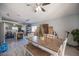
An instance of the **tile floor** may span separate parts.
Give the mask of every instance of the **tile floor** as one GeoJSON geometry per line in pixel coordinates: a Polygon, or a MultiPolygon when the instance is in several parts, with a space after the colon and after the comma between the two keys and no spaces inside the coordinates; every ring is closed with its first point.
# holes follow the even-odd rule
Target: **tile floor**
{"type": "MultiPolygon", "coordinates": [[[[0,55],[4,56],[23,56],[23,53],[21,52],[25,52],[24,49],[22,49],[24,45],[28,44],[28,40],[26,39],[22,39],[18,41],[12,40],[7,41],[9,42],[9,47],[8,51],[7,51],[4,53],[0,55]]],[[[79,51],[76,49],[72,47],[66,46],[65,55],[66,56],[79,56],[79,51]]]]}

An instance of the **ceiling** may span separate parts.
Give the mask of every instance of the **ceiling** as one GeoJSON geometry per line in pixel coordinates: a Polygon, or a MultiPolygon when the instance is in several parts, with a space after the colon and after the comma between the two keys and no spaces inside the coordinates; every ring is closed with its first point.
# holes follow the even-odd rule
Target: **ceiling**
{"type": "Polygon", "coordinates": [[[48,20],[52,19],[53,21],[53,19],[65,16],[72,14],[74,14],[78,13],[79,7],[78,9],[78,4],[70,4],[72,3],[68,4],[69,3],[63,4],[65,3],[61,4],[59,3],[55,4],[57,3],[52,3],[48,5],[42,7],[47,11],[45,12],[40,11],[35,13],[34,11],[35,7],[35,3],[31,3],[30,6],[27,6],[27,3],[3,3],[5,4],[1,3],[0,4],[0,17],[4,17],[8,19],[20,22],[29,23],[34,23],[46,20],[48,20]]]}

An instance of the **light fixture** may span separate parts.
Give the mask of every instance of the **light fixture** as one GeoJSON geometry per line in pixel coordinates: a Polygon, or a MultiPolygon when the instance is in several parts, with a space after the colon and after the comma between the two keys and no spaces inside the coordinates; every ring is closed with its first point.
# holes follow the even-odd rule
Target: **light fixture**
{"type": "Polygon", "coordinates": [[[39,5],[36,9],[37,13],[39,11],[41,11],[41,7],[39,5]]]}
{"type": "MultiPolygon", "coordinates": [[[[35,6],[34,12],[42,11],[45,12],[46,10],[43,6],[49,5],[51,3],[34,3],[33,6],[35,6]]],[[[32,6],[32,4],[27,3],[26,6],[32,6]]]]}

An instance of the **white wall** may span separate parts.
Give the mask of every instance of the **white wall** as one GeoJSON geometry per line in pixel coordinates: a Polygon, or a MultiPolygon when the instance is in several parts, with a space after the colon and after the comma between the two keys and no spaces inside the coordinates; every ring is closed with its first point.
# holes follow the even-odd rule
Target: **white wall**
{"type": "Polygon", "coordinates": [[[67,16],[55,19],[44,21],[43,21],[39,23],[33,25],[38,25],[43,23],[47,23],[52,26],[53,26],[54,30],[58,33],[59,37],[64,37],[65,31],[71,31],[72,29],[79,28],[79,19],[78,15],[71,15],[67,16]]]}
{"type": "MultiPolygon", "coordinates": [[[[53,19],[45,21],[43,21],[39,23],[36,24],[37,25],[44,23],[48,23],[49,25],[53,26],[54,29],[57,33],[59,37],[64,38],[65,36],[65,31],[70,31],[76,28],[79,28],[79,19],[78,15],[68,15],[60,18],[54,19],[53,19]]],[[[73,42],[72,43],[72,39],[67,40],[72,44],[77,44],[73,42]]],[[[34,24],[34,25],[35,25],[35,24],[34,24]]]]}

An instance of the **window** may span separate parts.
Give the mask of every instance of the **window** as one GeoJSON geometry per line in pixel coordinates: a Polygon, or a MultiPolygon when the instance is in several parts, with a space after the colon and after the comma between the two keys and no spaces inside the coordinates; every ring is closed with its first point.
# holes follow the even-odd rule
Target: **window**
{"type": "Polygon", "coordinates": [[[18,30],[18,27],[12,27],[12,30],[18,30]]]}
{"type": "Polygon", "coordinates": [[[37,26],[32,26],[32,32],[35,32],[37,28],[37,26]]]}

